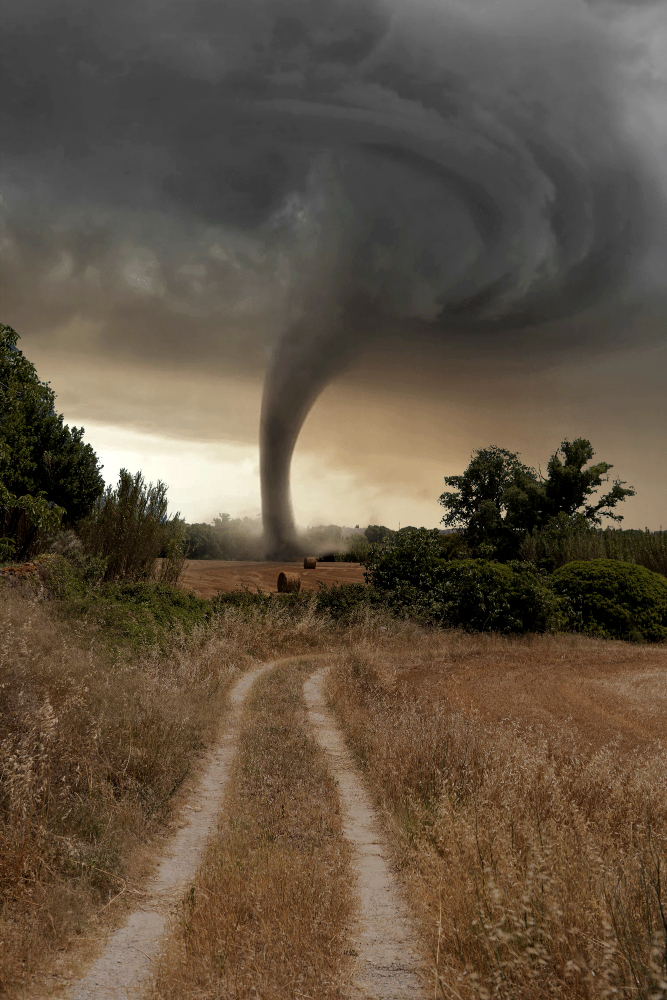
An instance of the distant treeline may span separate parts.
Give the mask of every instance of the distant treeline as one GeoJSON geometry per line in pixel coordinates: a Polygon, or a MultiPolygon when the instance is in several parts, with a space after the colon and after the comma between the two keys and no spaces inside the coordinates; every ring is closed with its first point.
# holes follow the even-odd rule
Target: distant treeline
{"type": "MultiPolygon", "coordinates": [[[[185,554],[187,559],[232,560],[262,560],[266,557],[261,518],[233,518],[228,514],[222,513],[211,523],[194,523],[185,525],[185,554]]],[[[309,529],[300,535],[299,544],[303,554],[334,557],[350,548],[357,538],[367,546],[363,533],[336,525],[321,525],[309,529]]]]}
{"type": "MultiPolygon", "coordinates": [[[[523,539],[518,556],[521,560],[552,571],[574,560],[614,559],[637,564],[667,576],[667,531],[658,531],[612,528],[593,528],[578,524],[573,526],[535,530],[523,539]]],[[[227,514],[221,514],[211,523],[195,523],[185,525],[185,554],[187,559],[246,560],[262,560],[265,556],[260,518],[233,518],[227,514]]],[[[397,531],[382,525],[370,525],[363,529],[351,529],[332,524],[313,527],[302,534],[299,540],[303,553],[346,562],[366,562],[373,544],[391,540],[416,529],[407,527],[397,531]]],[[[442,556],[445,560],[468,558],[475,555],[460,532],[451,529],[440,532],[442,556]]]]}

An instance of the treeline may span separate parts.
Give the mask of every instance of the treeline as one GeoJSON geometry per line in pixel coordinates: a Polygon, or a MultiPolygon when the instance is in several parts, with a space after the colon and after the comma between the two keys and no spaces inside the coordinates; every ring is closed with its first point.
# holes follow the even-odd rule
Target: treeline
{"type": "MultiPolygon", "coordinates": [[[[184,528],[185,555],[189,559],[244,560],[264,560],[265,552],[261,518],[232,518],[228,513],[222,513],[211,523],[200,523],[186,524],[184,528]]],[[[349,544],[342,527],[337,525],[319,525],[301,533],[297,542],[303,554],[328,555],[332,558],[349,544]]]]}

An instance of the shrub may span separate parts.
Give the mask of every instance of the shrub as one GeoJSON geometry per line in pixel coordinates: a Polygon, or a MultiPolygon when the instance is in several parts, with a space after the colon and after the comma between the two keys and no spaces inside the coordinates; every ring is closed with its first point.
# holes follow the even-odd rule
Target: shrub
{"type": "Polygon", "coordinates": [[[79,526],[79,533],[87,551],[94,556],[106,559],[105,580],[145,580],[153,576],[158,558],[163,550],[166,554],[166,568],[163,564],[162,576],[167,582],[174,583],[182,566],[184,526],[177,515],[169,519],[167,511],[166,485],[161,482],[146,484],[140,471],[133,476],[122,468],[116,489],[108,487],[97,502],[93,511],[79,526]]]}
{"type": "Polygon", "coordinates": [[[560,596],[569,627],[574,630],[606,638],[652,641],[667,641],[667,578],[638,565],[607,559],[571,562],[556,571],[553,576],[553,589],[560,596]]]}
{"type": "Polygon", "coordinates": [[[163,582],[147,581],[124,582],[120,581],[101,582],[105,572],[105,561],[80,552],[76,552],[68,558],[58,554],[40,556],[36,562],[48,596],[58,601],[64,616],[87,622],[100,628],[108,644],[113,647],[128,645],[138,650],[152,646],[168,647],[176,635],[187,635],[210,622],[215,611],[211,602],[163,582]]]}
{"type": "Polygon", "coordinates": [[[372,545],[364,563],[367,570],[366,576],[371,585],[380,592],[394,591],[398,588],[426,592],[433,586],[439,559],[442,553],[441,537],[439,531],[421,528],[403,531],[379,544],[372,545]]]}
{"type": "Polygon", "coordinates": [[[390,606],[404,614],[449,627],[460,627],[470,631],[539,632],[559,625],[559,605],[550,588],[546,576],[534,567],[520,562],[503,564],[476,559],[444,559],[440,532],[423,529],[414,529],[405,534],[401,533],[382,545],[374,546],[367,562],[367,577],[374,588],[390,606]]]}
{"type": "Polygon", "coordinates": [[[453,627],[460,627],[468,631],[490,631],[506,633],[543,632],[560,625],[559,605],[549,585],[548,578],[537,570],[521,562],[505,564],[468,559],[449,562],[439,567],[434,597],[441,606],[441,623],[453,627]]]}

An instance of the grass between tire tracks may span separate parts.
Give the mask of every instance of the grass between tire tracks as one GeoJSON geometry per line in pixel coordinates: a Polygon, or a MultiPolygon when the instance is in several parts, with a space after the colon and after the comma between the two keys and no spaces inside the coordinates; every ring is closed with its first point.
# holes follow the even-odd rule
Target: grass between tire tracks
{"type": "Polygon", "coordinates": [[[308,998],[331,1000],[343,997],[341,977],[345,970],[346,931],[352,907],[348,848],[343,838],[336,790],[321,752],[309,731],[302,695],[303,679],[315,668],[309,663],[287,662],[259,680],[250,695],[242,718],[238,755],[223,809],[223,820],[200,873],[184,903],[161,959],[153,996],[162,1000],[180,1000],[184,997],[277,1000],[308,998]]]}
{"type": "Polygon", "coordinates": [[[663,650],[573,637],[531,637],[516,639],[415,631],[408,644],[396,636],[392,645],[362,644],[340,657],[329,679],[329,692],[369,782],[384,810],[395,859],[434,962],[433,996],[455,1000],[595,1000],[605,998],[665,1000],[667,993],[667,667],[663,650]]]}

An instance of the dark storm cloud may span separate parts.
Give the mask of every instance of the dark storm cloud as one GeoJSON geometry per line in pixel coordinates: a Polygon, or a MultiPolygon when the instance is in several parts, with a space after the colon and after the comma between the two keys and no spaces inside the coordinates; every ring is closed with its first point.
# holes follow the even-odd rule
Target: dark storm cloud
{"type": "Polygon", "coordinates": [[[204,2],[52,3],[6,5],[2,81],[5,223],[3,247],[11,306],[38,326],[74,314],[98,320],[101,345],[136,356],[223,358],[237,366],[259,366],[284,327],[266,379],[262,427],[265,520],[276,545],[290,536],[289,463],[302,422],[322,388],[375,338],[390,337],[410,347],[426,338],[461,339],[474,351],[502,336],[512,353],[559,335],[552,325],[645,280],[651,268],[646,254],[663,222],[660,184],[636,117],[635,41],[614,27],[632,5],[564,0],[411,0],[204,2]]]}

